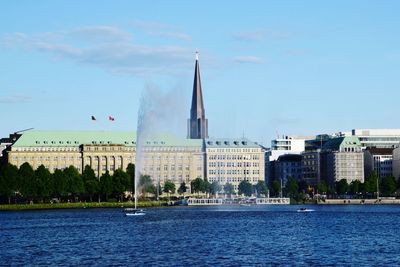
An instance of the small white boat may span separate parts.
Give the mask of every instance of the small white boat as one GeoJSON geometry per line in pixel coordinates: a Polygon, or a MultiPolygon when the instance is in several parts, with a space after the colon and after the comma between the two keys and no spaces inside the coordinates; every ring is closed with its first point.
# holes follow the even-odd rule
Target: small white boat
{"type": "Polygon", "coordinates": [[[145,211],[142,209],[136,209],[128,208],[130,209],[125,209],[126,213],[125,212],[125,216],[140,216],[145,215],[145,211]]]}
{"type": "Polygon", "coordinates": [[[309,212],[313,212],[316,210],[305,208],[301,208],[297,210],[297,212],[301,212],[304,213],[309,212]]]}

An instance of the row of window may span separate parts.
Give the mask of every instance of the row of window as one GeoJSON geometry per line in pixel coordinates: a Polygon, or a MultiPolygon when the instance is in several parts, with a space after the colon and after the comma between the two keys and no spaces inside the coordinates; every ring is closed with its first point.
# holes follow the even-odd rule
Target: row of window
{"type": "MultiPolygon", "coordinates": [[[[254,178],[248,177],[245,178],[241,177],[209,177],[209,182],[213,182],[216,181],[220,184],[223,185],[227,183],[239,183],[244,180],[247,180],[248,182],[255,183],[259,181],[260,180],[259,177],[252,177],[254,178]]],[[[237,191],[237,188],[236,189],[237,191]]]]}
{"type": "MultiPolygon", "coordinates": [[[[85,151],[119,151],[119,152],[123,151],[123,147],[116,147],[112,146],[108,147],[100,147],[96,146],[92,147],[90,146],[86,146],[85,149],[85,151]]],[[[127,151],[135,151],[130,148],[126,148],[127,151]]]]}
{"type": "Polygon", "coordinates": [[[40,156],[36,157],[32,156],[24,156],[20,157],[16,156],[14,156],[12,157],[13,161],[19,161],[17,160],[26,161],[28,160],[33,161],[35,160],[40,161],[47,161],[47,162],[52,160],[55,161],[67,161],[67,160],[71,161],[78,160],[76,161],[81,161],[82,159],[83,158],[79,156],[77,157],[72,157],[74,156],[68,157],[64,156],[60,157],[56,156],[55,157],[45,156],[46,157],[40,156]]]}
{"type": "Polygon", "coordinates": [[[260,156],[258,155],[231,155],[227,154],[229,155],[209,155],[208,158],[210,160],[259,160],[260,158],[260,156]]]}
{"type": "Polygon", "coordinates": [[[242,149],[232,148],[221,149],[223,148],[219,149],[207,149],[207,152],[216,152],[220,153],[229,152],[254,152],[260,152],[262,151],[258,148],[249,149],[247,148],[242,149]]]}
{"type": "Polygon", "coordinates": [[[207,165],[210,167],[258,167],[260,166],[259,162],[226,162],[228,163],[222,162],[211,162],[207,165]]]}
{"type": "Polygon", "coordinates": [[[258,175],[260,174],[260,170],[251,170],[253,171],[247,170],[210,170],[207,172],[211,175],[226,175],[224,174],[233,175],[250,174],[252,173],[254,175],[258,175]]]}
{"type": "Polygon", "coordinates": [[[46,151],[55,152],[59,151],[66,152],[73,152],[75,151],[80,152],[79,147],[19,147],[15,149],[17,150],[15,151],[24,152],[37,152],[41,151],[45,152],[46,151]]]}

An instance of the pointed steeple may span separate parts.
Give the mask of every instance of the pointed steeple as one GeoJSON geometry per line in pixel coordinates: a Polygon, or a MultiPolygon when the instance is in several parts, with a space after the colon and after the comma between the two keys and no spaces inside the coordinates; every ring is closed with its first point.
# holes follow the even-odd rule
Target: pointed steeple
{"type": "Polygon", "coordinates": [[[192,98],[192,102],[190,114],[190,118],[188,121],[188,138],[193,139],[203,139],[208,138],[208,122],[205,116],[205,111],[203,101],[201,83],[200,73],[198,52],[196,52],[195,70],[194,79],[192,98]]]}

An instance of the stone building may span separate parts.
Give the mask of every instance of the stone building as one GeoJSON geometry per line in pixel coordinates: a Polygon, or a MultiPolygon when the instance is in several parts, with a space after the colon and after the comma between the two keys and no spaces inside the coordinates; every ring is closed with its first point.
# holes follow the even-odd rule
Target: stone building
{"type": "Polygon", "coordinates": [[[225,185],[226,183],[230,183],[234,185],[235,190],[238,190],[238,186],[241,181],[246,180],[252,184],[256,184],[260,181],[264,181],[264,160],[265,152],[261,146],[245,138],[235,139],[221,139],[205,139],[205,145],[207,178],[210,183],[216,181],[221,185],[225,185]]]}
{"type": "MultiPolygon", "coordinates": [[[[136,163],[136,132],[83,132],[61,131],[27,131],[12,145],[8,155],[8,162],[18,167],[27,161],[35,169],[43,165],[52,172],[56,169],[63,169],[72,165],[81,173],[86,165],[91,166],[98,178],[108,170],[111,175],[117,169],[126,169],[129,163],[136,163]]],[[[180,139],[173,136],[165,135],[146,140],[143,154],[143,161],[141,173],[150,175],[155,183],[159,181],[162,185],[166,180],[170,180],[178,185],[183,181],[187,183],[198,177],[204,178],[204,158],[201,140],[180,139]]]]}
{"type": "Polygon", "coordinates": [[[358,138],[354,136],[344,136],[331,139],[325,143],[322,149],[321,155],[321,179],[325,180],[332,185],[336,182],[345,179],[349,183],[355,180],[359,180],[360,182],[364,182],[364,158],[360,142],[358,138]]]}

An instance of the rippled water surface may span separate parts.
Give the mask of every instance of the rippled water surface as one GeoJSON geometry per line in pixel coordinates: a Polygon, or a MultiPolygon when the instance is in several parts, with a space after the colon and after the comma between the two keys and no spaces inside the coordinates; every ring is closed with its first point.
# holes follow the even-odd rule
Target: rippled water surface
{"type": "Polygon", "coordinates": [[[153,266],[157,265],[178,266],[202,266],[206,265],[225,266],[302,265],[369,265],[400,266],[400,206],[313,206],[314,213],[297,213],[298,206],[283,206],[229,207],[184,207],[148,209],[145,216],[125,217],[122,211],[117,209],[63,210],[17,212],[0,212],[0,265],[118,265],[153,266]]]}

